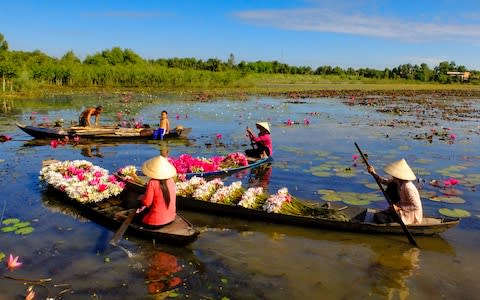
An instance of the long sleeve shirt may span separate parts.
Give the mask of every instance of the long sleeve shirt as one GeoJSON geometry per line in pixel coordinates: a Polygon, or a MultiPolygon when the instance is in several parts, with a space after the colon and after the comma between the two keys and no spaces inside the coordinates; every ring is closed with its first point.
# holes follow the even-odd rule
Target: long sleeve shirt
{"type": "MultiPolygon", "coordinates": [[[[396,204],[400,209],[399,214],[402,220],[406,225],[413,224],[418,224],[422,222],[423,216],[423,210],[419,193],[413,182],[409,181],[402,181],[402,183],[398,185],[398,190],[400,201],[396,204]]],[[[387,184],[394,180],[383,177],[377,175],[380,180],[382,184],[387,184]]]]}
{"type": "Polygon", "coordinates": [[[270,152],[269,156],[271,156],[273,155],[272,142],[270,134],[266,133],[264,134],[259,134],[259,136],[258,137],[252,134],[252,140],[256,143],[261,144],[268,148],[270,152]]]}
{"type": "Polygon", "coordinates": [[[143,217],[142,222],[149,225],[163,225],[171,222],[175,219],[176,213],[176,199],[175,184],[172,178],[167,179],[167,185],[170,195],[170,202],[168,208],[166,203],[158,180],[150,180],[147,186],[145,194],[142,200],[143,205],[149,208],[149,209],[145,216],[143,217]]]}

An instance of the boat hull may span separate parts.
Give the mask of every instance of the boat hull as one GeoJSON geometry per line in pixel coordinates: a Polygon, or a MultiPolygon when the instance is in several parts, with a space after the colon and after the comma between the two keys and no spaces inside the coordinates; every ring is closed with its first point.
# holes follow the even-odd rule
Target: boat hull
{"type": "MultiPolygon", "coordinates": [[[[70,128],[50,127],[33,126],[16,123],[17,127],[34,138],[41,139],[62,139],[66,137],[73,138],[77,136],[83,139],[96,139],[127,140],[153,140],[153,129],[138,129],[140,130],[131,129],[113,128],[99,127],[96,132],[94,127],[83,131],[79,129],[74,130],[70,128]]],[[[173,139],[187,139],[193,128],[185,128],[179,132],[174,130],[166,134],[163,138],[164,140],[173,139]]]]}
{"type": "MultiPolygon", "coordinates": [[[[262,210],[245,208],[237,205],[229,205],[198,200],[192,198],[182,197],[177,197],[177,208],[181,210],[187,210],[199,213],[207,213],[215,215],[230,216],[249,220],[273,222],[283,224],[321,229],[356,232],[367,233],[390,234],[405,234],[399,223],[379,224],[373,222],[373,214],[375,210],[366,208],[353,206],[333,207],[330,209],[340,211],[348,218],[348,221],[343,221],[307,216],[288,215],[275,213],[269,213],[262,210]]],[[[432,235],[441,233],[459,224],[459,218],[438,218],[425,216],[422,224],[409,225],[408,228],[411,233],[415,235],[432,235]]],[[[140,194],[145,192],[145,186],[131,181],[126,181],[126,197],[132,199],[140,194]]]]}
{"type": "MultiPolygon", "coordinates": [[[[63,203],[70,206],[79,211],[82,216],[110,229],[115,230],[119,228],[131,210],[137,208],[125,208],[122,194],[120,198],[112,198],[104,200],[98,203],[94,203],[84,204],[69,198],[63,193],[49,186],[49,190],[60,195],[63,203]]],[[[135,223],[131,223],[127,229],[126,234],[141,238],[155,239],[159,242],[177,245],[185,245],[192,242],[198,237],[199,233],[186,219],[177,214],[175,220],[171,223],[157,230],[152,230],[145,228],[140,224],[135,223]]]]}

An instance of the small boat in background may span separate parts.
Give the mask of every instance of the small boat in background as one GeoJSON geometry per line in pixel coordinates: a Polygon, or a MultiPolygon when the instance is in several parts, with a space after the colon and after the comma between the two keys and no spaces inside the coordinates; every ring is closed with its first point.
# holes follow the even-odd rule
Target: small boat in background
{"type": "MultiPolygon", "coordinates": [[[[82,139],[110,139],[115,140],[142,139],[144,140],[153,139],[154,128],[127,128],[115,126],[80,127],[76,126],[67,128],[51,126],[40,126],[24,125],[16,122],[17,127],[26,133],[38,139],[63,139],[67,137],[71,138],[78,137],[82,139]]],[[[175,129],[164,135],[163,139],[187,139],[193,128],[184,128],[178,125],[175,129]]]]}

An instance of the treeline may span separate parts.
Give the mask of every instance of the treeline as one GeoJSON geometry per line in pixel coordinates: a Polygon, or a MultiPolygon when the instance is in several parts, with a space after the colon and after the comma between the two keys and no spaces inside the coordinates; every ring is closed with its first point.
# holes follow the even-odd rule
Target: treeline
{"type": "MultiPolygon", "coordinates": [[[[427,64],[416,65],[404,64],[392,69],[377,70],[368,68],[352,69],[354,68],[343,69],[339,67],[323,66],[313,69],[308,66],[292,66],[276,61],[236,62],[233,53],[225,61],[215,58],[204,60],[193,58],[163,58],[146,60],[130,49],[123,49],[116,47],[89,55],[82,61],[77,57],[73,51],[69,51],[60,58],[51,57],[37,50],[32,52],[16,51],[10,51],[7,42],[0,33],[0,73],[3,91],[8,90],[26,90],[41,86],[51,86],[90,87],[94,86],[107,87],[211,87],[240,86],[250,84],[243,78],[252,73],[317,75],[322,76],[335,76],[348,79],[372,78],[377,79],[402,79],[432,82],[448,83],[463,80],[462,78],[448,75],[450,71],[464,72],[468,70],[463,66],[458,66],[453,62],[442,62],[431,70],[427,64]]],[[[478,76],[478,71],[471,71],[473,76],[478,76]]]]}

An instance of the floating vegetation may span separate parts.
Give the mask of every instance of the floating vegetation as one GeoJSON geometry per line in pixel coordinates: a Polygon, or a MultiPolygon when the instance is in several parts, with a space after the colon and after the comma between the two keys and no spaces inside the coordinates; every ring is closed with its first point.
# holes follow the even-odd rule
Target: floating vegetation
{"type": "Polygon", "coordinates": [[[431,198],[436,196],[438,194],[434,191],[429,191],[423,190],[419,190],[419,191],[421,198],[431,198]]]}
{"type": "Polygon", "coordinates": [[[0,252],[0,263],[6,256],[6,254],[4,252],[0,252]]]}
{"type": "Polygon", "coordinates": [[[465,176],[460,172],[468,167],[461,165],[454,165],[446,168],[440,169],[437,172],[442,175],[446,177],[462,178],[465,176]]]}
{"type": "Polygon", "coordinates": [[[325,189],[321,189],[317,191],[321,196],[320,196],[322,200],[332,202],[341,201],[347,204],[354,205],[360,205],[362,206],[370,204],[372,202],[379,201],[383,199],[383,197],[377,193],[366,193],[344,192],[339,192],[332,190],[325,189]]]}
{"type": "Polygon", "coordinates": [[[440,202],[456,204],[461,204],[465,203],[465,200],[463,198],[456,196],[451,196],[443,195],[441,196],[434,196],[427,198],[429,199],[436,202],[440,202]]]}
{"type": "Polygon", "coordinates": [[[308,170],[312,173],[312,175],[319,177],[326,177],[335,176],[347,178],[356,176],[356,169],[351,166],[339,164],[338,162],[327,162],[318,166],[314,166],[308,170]]]}
{"type": "Polygon", "coordinates": [[[440,214],[450,217],[457,217],[461,218],[466,217],[470,217],[471,215],[471,213],[465,210],[461,209],[455,209],[441,208],[438,210],[440,214]]]}
{"type": "Polygon", "coordinates": [[[24,235],[32,233],[34,229],[28,221],[21,222],[20,219],[16,218],[11,218],[3,220],[2,224],[6,226],[1,228],[1,231],[6,233],[9,232],[14,232],[15,234],[24,235]]]}
{"type": "Polygon", "coordinates": [[[414,160],[415,163],[422,164],[429,164],[433,162],[433,161],[434,160],[430,159],[420,158],[422,159],[418,159],[414,160]]]}

